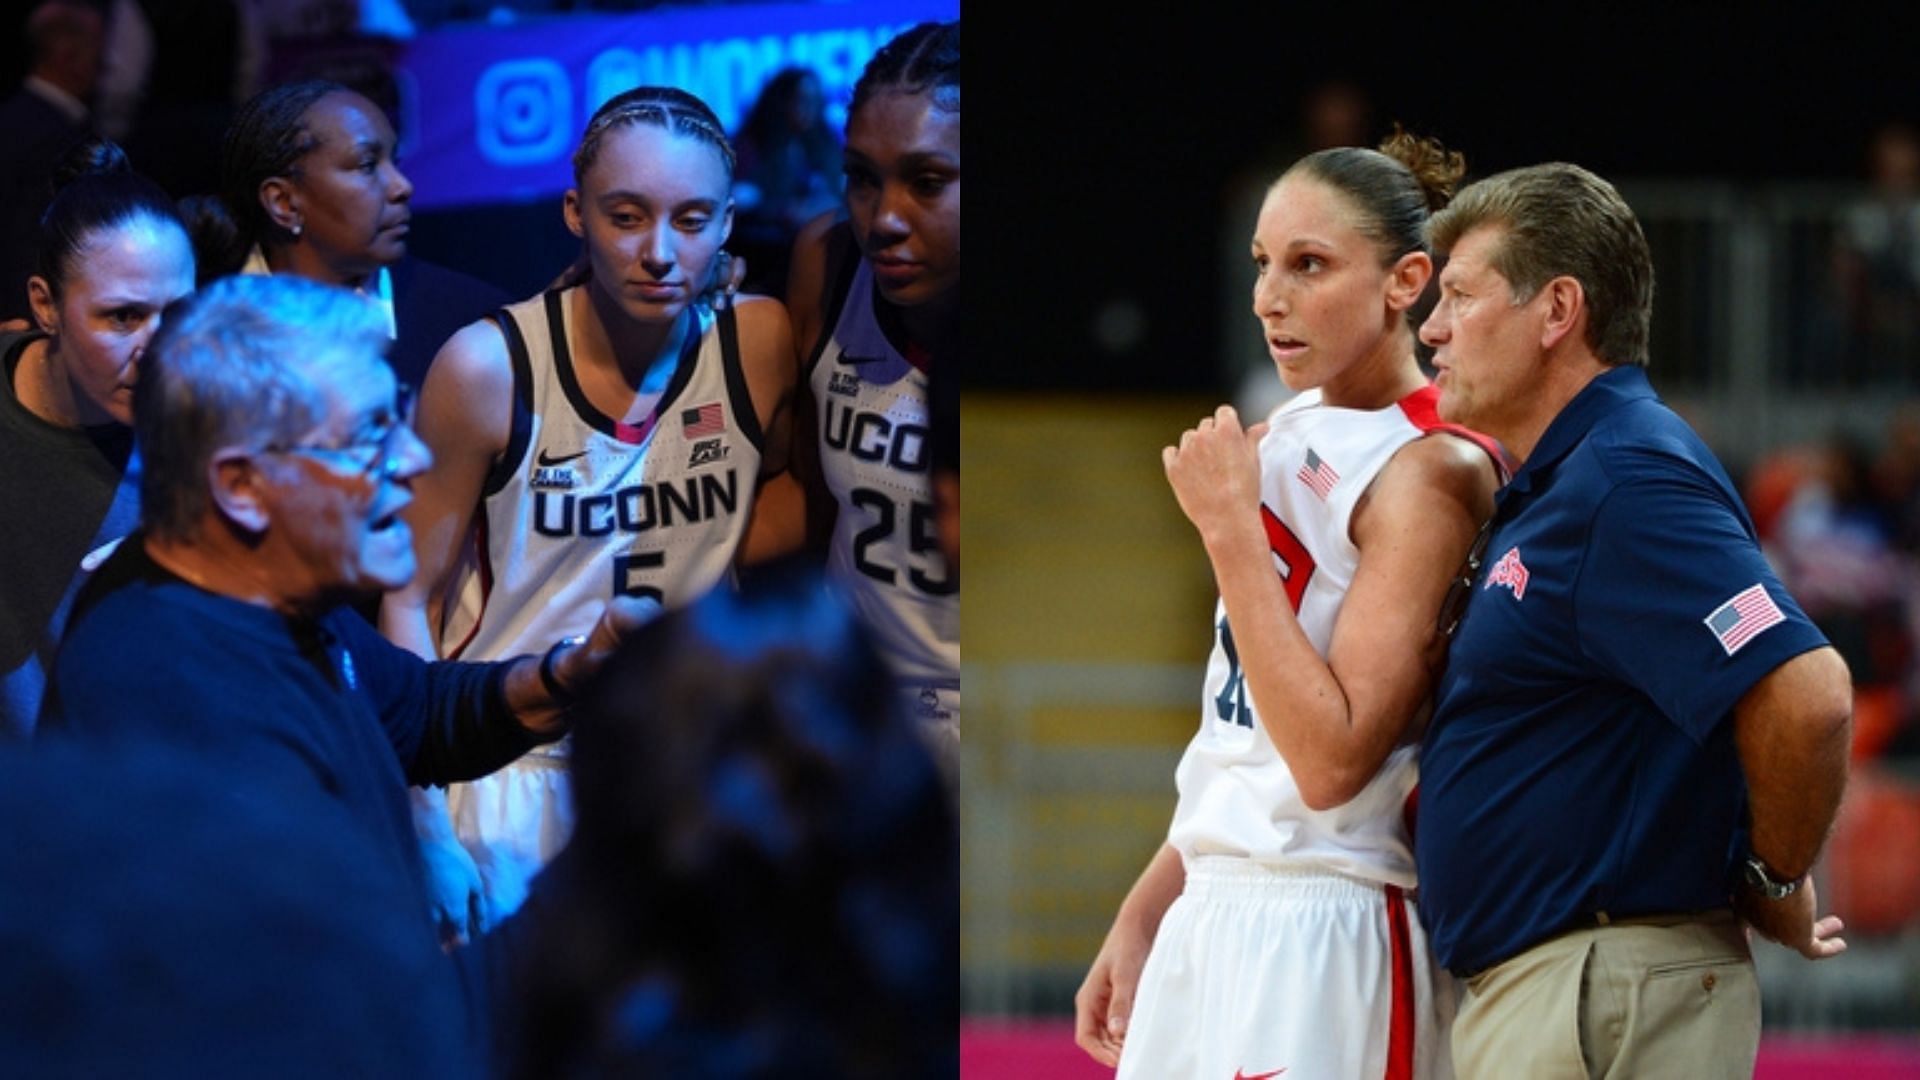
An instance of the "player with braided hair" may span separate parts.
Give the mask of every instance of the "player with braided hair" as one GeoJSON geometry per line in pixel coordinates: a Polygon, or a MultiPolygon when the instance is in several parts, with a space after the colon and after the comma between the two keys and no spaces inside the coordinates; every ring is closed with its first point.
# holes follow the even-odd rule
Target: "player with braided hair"
{"type": "Polygon", "coordinates": [[[1220,591],[1200,727],[1175,773],[1179,796],[1167,841],[1128,895],[1076,999],[1078,1042],[1123,1078],[1261,1076],[1429,1077],[1447,1075],[1452,982],[1434,967],[1408,892],[1415,886],[1410,831],[1417,738],[1430,692],[1436,623],[1452,578],[1490,512],[1502,465],[1497,446],[1437,420],[1436,393],[1417,364],[1410,316],[1434,275],[1422,228],[1465,171],[1460,155],[1397,130],[1379,149],[1337,148],[1305,156],[1268,189],[1253,235],[1253,308],[1283,383],[1296,394],[1264,421],[1243,429],[1232,406],[1223,406],[1162,453],[1178,504],[1201,535],[1220,591]]]}
{"type": "Polygon", "coordinates": [[[754,545],[798,545],[802,533],[816,552],[824,551],[831,583],[845,592],[881,647],[906,707],[923,724],[951,779],[957,763],[960,718],[958,569],[941,550],[933,480],[934,432],[929,403],[930,374],[937,364],[956,376],[959,362],[960,193],[960,24],[927,22],[901,33],[876,52],[856,84],[847,116],[845,211],[823,216],[803,229],[795,245],[787,294],[804,365],[805,406],[797,411],[794,484],[770,496],[755,523],[754,545]]]}
{"type": "MultiPolygon", "coordinates": [[[[387,595],[381,626],[392,639],[427,657],[483,659],[534,652],[587,629],[610,595],[641,595],[677,608],[730,578],[760,479],[784,469],[796,372],[790,326],[780,302],[754,296],[719,305],[704,298],[732,220],[733,154],[718,120],[701,100],[676,88],[642,87],[614,96],[592,116],[574,158],[575,185],[564,198],[566,225],[585,242],[584,281],[550,289],[459,331],[436,357],[421,393],[418,426],[436,465],[415,482],[410,516],[420,570],[409,589],[387,595]]],[[[565,843],[571,820],[563,743],[448,794],[458,845],[430,795],[419,814],[444,926],[451,938],[476,932],[519,906],[532,875],[565,843]]]]}

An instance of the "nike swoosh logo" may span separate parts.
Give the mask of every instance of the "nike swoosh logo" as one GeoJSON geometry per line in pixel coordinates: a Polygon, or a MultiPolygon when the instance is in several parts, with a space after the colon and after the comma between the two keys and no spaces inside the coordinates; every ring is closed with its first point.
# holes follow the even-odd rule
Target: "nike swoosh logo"
{"type": "MultiPolygon", "coordinates": [[[[840,362],[844,365],[855,366],[878,363],[882,362],[886,358],[879,356],[863,357],[845,353],[841,353],[840,362]]],[[[1257,1078],[1250,1078],[1250,1080],[1257,1080],[1257,1078]]]]}
{"type": "Polygon", "coordinates": [[[547,452],[542,449],[537,456],[538,464],[542,466],[554,466],[583,457],[588,452],[584,450],[570,454],[556,457],[549,456],[547,452]]]}
{"type": "Polygon", "coordinates": [[[1245,1074],[1237,1069],[1233,1080],[1268,1080],[1285,1072],[1286,1067],[1269,1072],[1256,1074],[1245,1074]]]}

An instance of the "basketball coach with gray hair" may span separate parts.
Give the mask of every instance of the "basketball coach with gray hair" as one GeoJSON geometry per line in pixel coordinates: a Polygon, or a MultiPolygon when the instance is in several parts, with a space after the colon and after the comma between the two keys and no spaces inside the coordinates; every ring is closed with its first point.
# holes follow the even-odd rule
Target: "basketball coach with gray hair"
{"type": "Polygon", "coordinates": [[[1436,351],[1440,417],[1498,437],[1522,464],[1498,500],[1438,629],[1454,636],[1423,749],[1416,851],[1422,911],[1439,961],[1467,981],[1452,1044],[1460,1076],[1751,1076],[1760,1037],[1759,993],[1743,923],[1812,959],[1840,952],[1839,919],[1819,919],[1810,874],[1845,787],[1851,705],[1849,671],[1770,570],[1734,486],[1706,446],[1654,393],[1647,376],[1653,289],[1651,253],[1634,213],[1609,183],[1576,165],[1548,164],[1503,173],[1468,187],[1427,226],[1436,254],[1447,253],[1438,303],[1420,334],[1436,351]]]}
{"type": "Polygon", "coordinates": [[[434,941],[406,786],[472,779],[565,732],[571,695],[654,606],[640,600],[616,599],[584,641],[562,640],[544,653],[490,664],[426,662],[388,643],[344,605],[359,596],[404,585],[413,573],[412,543],[398,512],[410,500],[409,481],[429,465],[430,455],[408,426],[407,395],[380,357],[388,341],[384,322],[369,302],[347,291],[293,276],[241,276],[221,280],[169,307],[140,369],[134,400],[136,448],[143,462],[141,522],[83,590],[56,662],[43,738],[158,741],[217,759],[229,780],[219,797],[268,802],[317,790],[336,798],[365,834],[365,858],[386,861],[415,884],[417,910],[394,913],[434,941]]]}

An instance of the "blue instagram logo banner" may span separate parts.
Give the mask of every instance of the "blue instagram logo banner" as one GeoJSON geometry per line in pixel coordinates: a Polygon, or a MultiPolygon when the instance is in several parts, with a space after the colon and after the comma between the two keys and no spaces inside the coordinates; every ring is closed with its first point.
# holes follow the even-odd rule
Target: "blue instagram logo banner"
{"type": "Polygon", "coordinates": [[[572,185],[570,155],[594,109],[616,94],[637,85],[670,85],[689,91],[709,103],[730,134],[736,130],[767,79],[786,65],[805,65],[819,74],[828,103],[828,120],[839,129],[856,79],[872,54],[891,37],[921,21],[959,18],[959,0],[855,0],[825,4],[683,8],[638,15],[537,20],[506,26],[457,27],[423,34],[406,44],[399,71],[405,168],[415,185],[414,205],[425,210],[552,197],[572,185]]]}

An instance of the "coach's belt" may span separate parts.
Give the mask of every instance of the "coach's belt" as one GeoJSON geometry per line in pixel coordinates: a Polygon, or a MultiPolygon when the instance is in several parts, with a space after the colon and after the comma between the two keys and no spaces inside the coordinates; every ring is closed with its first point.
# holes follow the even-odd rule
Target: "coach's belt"
{"type": "Polygon", "coordinates": [[[1545,942],[1569,933],[1610,927],[1648,925],[1671,925],[1701,921],[1715,915],[1733,915],[1730,908],[1722,907],[1689,911],[1673,911],[1621,914],[1604,911],[1578,913],[1561,929],[1506,957],[1467,972],[1452,971],[1459,979],[1469,980],[1545,942]]]}

